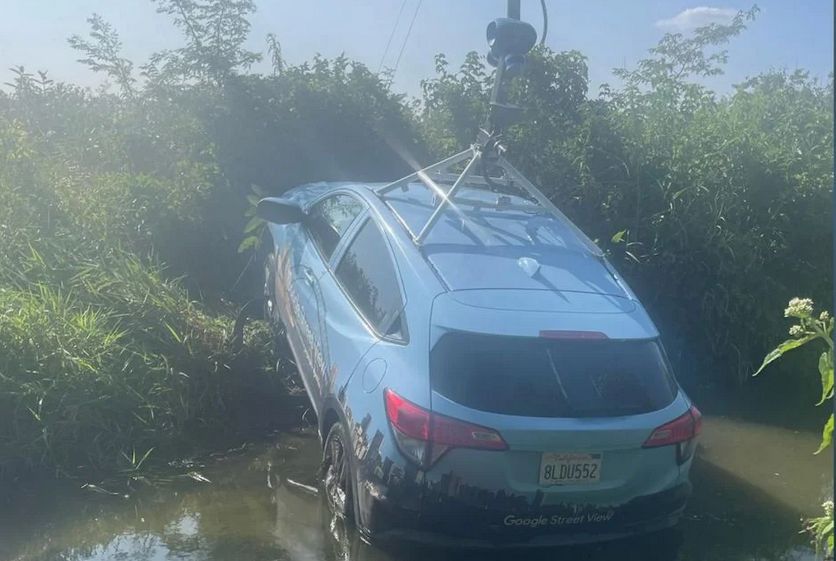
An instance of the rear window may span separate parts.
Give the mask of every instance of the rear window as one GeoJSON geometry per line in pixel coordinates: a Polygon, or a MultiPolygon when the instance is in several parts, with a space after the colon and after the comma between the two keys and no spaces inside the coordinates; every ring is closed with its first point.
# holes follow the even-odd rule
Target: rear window
{"type": "Polygon", "coordinates": [[[605,340],[562,340],[484,335],[464,333],[448,333],[442,337],[431,352],[431,372],[433,389],[453,401],[478,410],[511,415],[542,417],[602,417],[638,414],[660,409],[673,402],[677,388],[659,344],[655,340],[627,341],[605,340]]]}

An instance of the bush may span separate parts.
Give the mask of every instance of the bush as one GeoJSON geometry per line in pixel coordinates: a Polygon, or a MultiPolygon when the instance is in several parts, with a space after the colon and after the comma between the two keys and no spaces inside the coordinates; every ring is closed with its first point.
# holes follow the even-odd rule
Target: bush
{"type": "MultiPolygon", "coordinates": [[[[211,309],[196,303],[174,276],[188,271],[192,291],[221,288],[219,278],[234,279],[235,267],[219,266],[218,255],[235,259],[236,238],[211,217],[230,214],[227,200],[238,198],[224,188],[210,149],[195,127],[168,150],[141,149],[130,138],[139,106],[126,105],[116,118],[110,111],[115,100],[109,96],[91,97],[57,86],[38,91],[20,90],[0,99],[0,276],[0,418],[0,479],[23,470],[42,469],[69,475],[108,473],[130,468],[151,449],[172,451],[200,431],[231,432],[240,427],[235,422],[245,390],[280,395],[268,339],[259,330],[248,330],[242,347],[232,347],[233,309],[214,298],[211,309]],[[166,268],[159,261],[161,257],[179,269],[166,268]],[[88,133],[99,138],[80,138],[88,133]]],[[[183,133],[183,117],[170,121],[163,136],[183,133]]],[[[227,221],[237,225],[240,216],[227,221]]]]}
{"type": "Polygon", "coordinates": [[[216,421],[223,408],[222,387],[229,382],[232,354],[224,346],[230,321],[209,316],[189,300],[181,289],[129,255],[117,254],[93,261],[63,262],[61,274],[68,277],[62,282],[48,282],[51,271],[44,271],[47,261],[57,256],[32,253],[27,260],[28,275],[42,278],[26,287],[0,288],[0,399],[4,413],[0,426],[0,468],[47,468],[71,475],[81,469],[112,469],[119,464],[122,453],[149,448],[182,438],[188,431],[216,421]]]}
{"type": "MultiPolygon", "coordinates": [[[[816,406],[826,405],[831,412],[822,430],[821,444],[815,454],[819,454],[831,446],[833,437],[834,419],[832,399],[834,394],[834,342],[833,338],[834,318],[825,310],[816,315],[813,300],[796,297],[789,301],[784,316],[798,322],[789,328],[790,337],[767,354],[755,375],[759,374],[768,366],[784,356],[788,352],[806,346],[810,347],[816,345],[825,347],[818,360],[818,369],[821,387],[821,397],[816,406]]],[[[805,529],[812,537],[816,547],[816,554],[823,553],[826,559],[833,559],[834,545],[834,504],[831,499],[821,504],[825,515],[805,520],[805,529]]]]}

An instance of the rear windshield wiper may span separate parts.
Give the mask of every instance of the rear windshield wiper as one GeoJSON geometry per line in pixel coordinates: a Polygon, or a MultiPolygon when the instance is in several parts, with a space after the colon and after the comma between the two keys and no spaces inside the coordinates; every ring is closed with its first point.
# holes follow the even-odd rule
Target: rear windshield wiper
{"type": "Polygon", "coordinates": [[[552,356],[550,348],[545,349],[549,362],[550,366],[555,377],[558,387],[563,398],[565,404],[570,413],[574,413],[574,409],[569,399],[567,392],[566,392],[552,356]]]}

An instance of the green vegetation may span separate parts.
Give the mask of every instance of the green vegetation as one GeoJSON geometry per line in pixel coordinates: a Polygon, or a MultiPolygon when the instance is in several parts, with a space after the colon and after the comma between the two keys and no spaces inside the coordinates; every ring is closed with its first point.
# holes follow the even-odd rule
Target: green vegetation
{"type": "MultiPolygon", "coordinates": [[[[151,159],[157,169],[141,170],[137,160],[148,155],[127,146],[131,139],[111,113],[115,98],[94,98],[78,90],[47,84],[37,90],[28,90],[28,78],[23,72],[0,120],[0,227],[3,241],[0,247],[0,420],[0,478],[39,468],[67,475],[92,475],[130,468],[130,459],[155,447],[172,449],[197,431],[221,427],[234,408],[238,390],[260,373],[269,385],[269,346],[264,329],[250,329],[242,349],[230,345],[231,314],[212,313],[194,300],[159,262],[158,254],[197,270],[209,263],[211,254],[187,261],[188,246],[203,235],[210,244],[218,237],[199,217],[221,198],[213,193],[218,177],[209,158],[203,161],[184,152],[201,148],[188,145],[183,151],[161,150],[151,159]]],[[[223,309],[224,303],[214,302],[213,309],[223,309]]]]}
{"type": "MultiPolygon", "coordinates": [[[[798,323],[789,328],[790,338],[779,345],[766,355],[761,366],[755,374],[762,372],[766,367],[789,351],[816,342],[823,344],[825,349],[818,358],[818,369],[821,381],[821,397],[816,406],[827,404],[832,412],[833,408],[832,400],[834,393],[834,344],[833,337],[834,319],[827,310],[815,315],[813,300],[806,298],[792,298],[784,312],[784,317],[797,319],[798,323]]],[[[831,559],[833,555],[834,545],[834,501],[826,501],[822,506],[825,512],[824,516],[808,520],[805,528],[813,535],[818,552],[823,552],[831,559]]],[[[815,454],[819,454],[832,444],[835,414],[831,413],[823,428],[821,444],[815,454]]]]}
{"type": "MultiPolygon", "coordinates": [[[[469,144],[484,116],[491,76],[482,58],[472,52],[457,71],[439,55],[436,75],[423,83],[420,101],[391,92],[387,78],[343,57],[292,65],[283,60],[277,37],[267,37],[268,74],[249,71],[262,55],[243,48],[255,4],[247,0],[155,0],[183,33],[183,47],[158,53],[142,64],[123,59],[117,30],[94,15],[89,36],[69,39],[83,64],[106,77],[109,86],[93,92],[18,68],[0,97],[0,413],[0,477],[34,467],[70,475],[133,469],[153,447],[152,458],[176,451],[198,431],[236,427],[234,406],[253,384],[280,392],[263,326],[248,328],[243,347],[235,344],[232,326],[238,307],[261,294],[258,224],[246,215],[252,193],[277,193],[302,182],[346,179],[385,181],[469,144]]],[[[635,68],[616,71],[619,83],[590,95],[583,54],[537,49],[512,94],[528,109],[525,121],[508,132],[509,157],[606,250],[657,319],[679,372],[739,384],[783,328],[769,302],[784,301],[801,289],[823,303],[831,297],[832,79],[821,85],[803,72],[773,72],[752,78],[723,97],[697,83],[722,71],[723,47],[757,16],[754,8],[728,25],[711,25],[690,36],[668,35],[635,68]]]]}

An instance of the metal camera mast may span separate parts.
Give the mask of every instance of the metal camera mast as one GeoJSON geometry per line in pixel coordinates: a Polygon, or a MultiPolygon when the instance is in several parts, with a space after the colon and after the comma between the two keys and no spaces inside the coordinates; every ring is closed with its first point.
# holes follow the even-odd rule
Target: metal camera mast
{"type": "MultiPolygon", "coordinates": [[[[602,251],[556,207],[544,194],[502,156],[505,150],[501,142],[503,131],[520,119],[522,108],[508,102],[507,93],[511,81],[522,73],[527,54],[537,42],[537,33],[531,25],[520,20],[520,0],[507,0],[507,17],[496,19],[488,24],[486,33],[489,50],[487,61],[496,68],[487,116],[474,144],[470,148],[377,189],[378,195],[385,199],[386,194],[396,189],[407,190],[409,185],[419,181],[434,193],[437,203],[427,222],[417,232],[409,231],[414,243],[420,247],[445,210],[455,203],[471,206],[475,202],[456,197],[462,186],[476,187],[500,193],[521,195],[534,201],[573,230],[595,257],[602,257],[602,251]]],[[[508,207],[502,202],[509,197],[498,197],[497,206],[508,207]]],[[[544,34],[546,21],[545,2],[541,0],[544,18],[544,34]]]]}

